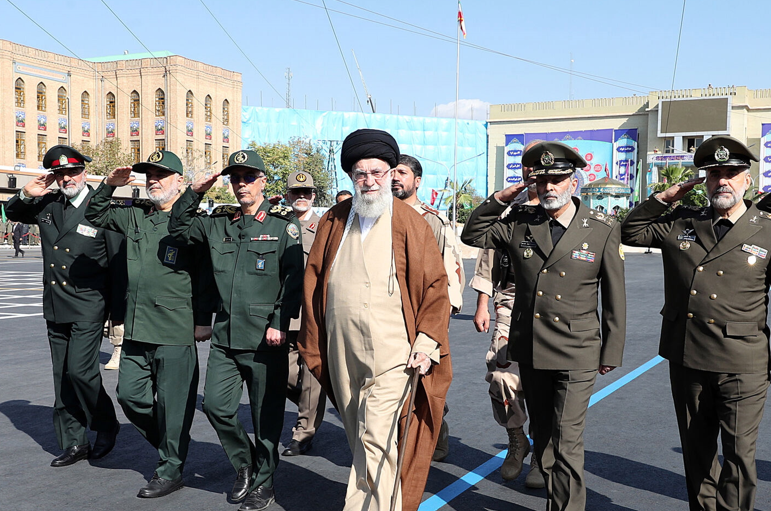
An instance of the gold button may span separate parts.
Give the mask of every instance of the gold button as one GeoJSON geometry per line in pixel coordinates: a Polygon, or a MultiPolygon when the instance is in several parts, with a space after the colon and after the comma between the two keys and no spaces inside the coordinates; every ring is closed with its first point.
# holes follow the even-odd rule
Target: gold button
{"type": "Polygon", "coordinates": [[[560,320],[560,318],[559,317],[556,317],[552,320],[555,322],[559,322],[560,320]]]}
{"type": "Polygon", "coordinates": [[[690,293],[692,296],[697,294],[697,291],[695,290],[691,290],[690,293]]]}
{"type": "Polygon", "coordinates": [[[687,315],[687,319],[688,317],[689,319],[693,318],[693,314],[692,313],[688,313],[687,315]]]}
{"type": "Polygon", "coordinates": [[[56,281],[51,281],[51,285],[55,285],[56,283],[56,281]]]}
{"type": "Polygon", "coordinates": [[[713,319],[709,319],[708,322],[710,324],[714,324],[715,322],[715,320],[713,319]]]}
{"type": "Polygon", "coordinates": [[[702,272],[704,271],[704,267],[703,266],[699,266],[698,268],[697,266],[697,270],[698,272],[702,272]]]}
{"type": "Polygon", "coordinates": [[[51,269],[52,268],[55,266],[52,262],[50,265],[51,269]]]}
{"type": "Polygon", "coordinates": [[[710,299],[714,300],[717,299],[717,294],[711,294],[710,297],[710,299]]]}
{"type": "Polygon", "coordinates": [[[563,271],[559,273],[560,277],[565,277],[566,273],[563,271]]]}
{"type": "Polygon", "coordinates": [[[542,274],[546,274],[548,273],[548,269],[543,269],[541,272],[542,274]]]}
{"type": "Polygon", "coordinates": [[[561,300],[561,295],[556,295],[555,298],[557,301],[561,300]]]}
{"type": "Polygon", "coordinates": [[[65,252],[69,253],[71,251],[69,250],[71,249],[67,248],[66,247],[65,252]]]}
{"type": "Polygon", "coordinates": [[[543,291],[538,291],[537,294],[538,297],[543,296],[544,292],[543,294],[543,291]]]}
{"type": "Polygon", "coordinates": [[[62,267],[61,267],[63,270],[67,268],[66,265],[62,265],[62,267]]]}
{"type": "Polygon", "coordinates": [[[535,313],[534,315],[535,319],[540,319],[540,317],[541,317],[539,313],[535,313]]]}
{"type": "Polygon", "coordinates": [[[717,276],[723,276],[724,272],[721,270],[717,272],[717,276]]]}
{"type": "Polygon", "coordinates": [[[63,286],[66,286],[67,285],[66,281],[64,281],[60,284],[63,286]]]}
{"type": "Polygon", "coordinates": [[[58,250],[59,247],[57,246],[53,246],[53,250],[58,250]]]}

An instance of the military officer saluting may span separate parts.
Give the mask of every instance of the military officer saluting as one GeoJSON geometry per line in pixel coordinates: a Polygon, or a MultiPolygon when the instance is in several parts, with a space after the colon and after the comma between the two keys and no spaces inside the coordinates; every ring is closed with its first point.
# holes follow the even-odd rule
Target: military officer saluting
{"type": "Polygon", "coordinates": [[[303,275],[303,253],[300,238],[300,225],[289,207],[270,204],[262,194],[266,183],[265,164],[253,149],[234,152],[222,174],[230,176],[230,184],[241,207],[220,206],[208,217],[196,217],[196,210],[204,193],[215,183],[219,173],[191,185],[173,206],[169,232],[182,240],[208,244],[221,304],[216,314],[205,382],[203,409],[215,430],[237,474],[231,497],[235,501],[244,500],[241,511],[265,510],[274,500],[273,477],[278,461],[278,444],[283,425],[288,367],[288,348],[285,342],[291,319],[299,314],[303,275]],[[244,381],[249,395],[256,445],[251,442],[237,415],[244,381]]]}
{"type": "Polygon", "coordinates": [[[579,182],[574,176],[575,169],[587,164],[571,147],[558,142],[540,142],[523,153],[522,166],[534,168],[528,180],[495,193],[473,212],[461,236],[462,242],[482,248],[500,248],[508,256],[516,284],[516,293],[511,320],[508,358],[518,362],[533,430],[536,457],[545,475],[550,509],[584,510],[586,498],[583,435],[586,413],[597,373],[604,374],[621,364],[625,337],[626,313],[623,258],[620,242],[620,226],[600,212],[589,209],[573,196],[579,182]],[[498,220],[508,205],[534,180],[540,204],[515,206],[505,218],[498,220]],[[598,312],[598,289],[602,297],[601,320],[598,312]]]}
{"type": "Polygon", "coordinates": [[[126,317],[117,392],[117,399],[129,419],[160,455],[152,480],[137,493],[140,498],[162,497],[182,487],[182,474],[190,441],[190,429],[196,405],[199,371],[195,341],[209,339],[216,294],[207,250],[175,239],[167,231],[172,206],[178,199],[183,180],[183,164],[173,152],[155,151],[147,161],[135,164],[132,170],[146,175],[146,188],[149,200],[135,200],[125,206],[109,203],[116,187],[126,186],[136,179],[131,175],[132,167],[121,167],[111,172],[95,192],[86,211],[86,218],[95,225],[121,234],[127,241],[128,292],[126,317]]]}
{"type": "Polygon", "coordinates": [[[111,260],[126,257],[121,237],[94,226],[84,218],[86,204],[94,192],[86,183],[85,163],[92,160],[69,146],[58,145],[51,148],[44,157],[43,166],[52,171],[33,180],[8,202],[6,213],[8,218],[28,224],[39,224],[44,262],[43,305],[52,357],[55,395],[54,424],[59,446],[65,452],[50,463],[55,467],[67,466],[88,457],[98,459],[108,454],[113,447],[120,427],[110,398],[103,387],[99,366],[99,350],[104,322],[110,312],[114,321],[122,322],[126,275],[111,271],[111,260]],[[98,434],[92,450],[86,433],[87,426],[98,434]],[[60,190],[48,190],[55,180],[60,190]]]}
{"type": "MultiPolygon", "coordinates": [[[[287,389],[287,397],[296,404],[298,409],[297,421],[292,431],[292,441],[282,453],[285,456],[295,456],[303,454],[309,450],[317,430],[323,420],[326,403],[326,394],[317,379],[307,368],[298,350],[297,339],[301,325],[301,318],[292,319],[287,336],[287,342],[289,346],[289,375],[287,389]]],[[[288,176],[286,198],[301,225],[301,238],[305,262],[314,241],[320,218],[312,209],[316,196],[316,189],[311,174],[303,171],[295,171],[288,176]]]]}
{"type": "Polygon", "coordinates": [[[622,238],[627,245],[661,247],[664,268],[665,292],[659,354],[669,360],[671,387],[682,446],[690,510],[753,510],[757,481],[755,450],[769,382],[769,328],[767,324],[771,238],[771,216],[742,198],[752,182],[749,172],[751,161],[759,161],[744,144],[730,136],[714,136],[703,142],[694,155],[694,165],[706,172],[706,177],[677,184],[655,195],[629,213],[622,226],[622,238]],[[667,213],[670,207],[700,182],[705,182],[710,206],[703,208],[680,206],[667,213]],[[722,442],[723,466],[719,467],[717,441],[718,433],[722,442]]]}

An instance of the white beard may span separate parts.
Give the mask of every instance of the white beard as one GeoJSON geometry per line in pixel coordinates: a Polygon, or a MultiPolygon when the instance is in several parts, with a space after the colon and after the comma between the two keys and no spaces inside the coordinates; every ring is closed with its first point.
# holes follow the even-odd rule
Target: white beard
{"type": "Polygon", "coordinates": [[[304,199],[297,199],[290,205],[295,212],[304,213],[311,209],[311,202],[304,199]]]}
{"type": "Polygon", "coordinates": [[[61,190],[62,193],[66,198],[71,199],[75,197],[84,189],[86,185],[86,181],[84,180],[78,183],[77,183],[75,187],[62,187],[61,190]]]}
{"type": "Polygon", "coordinates": [[[390,179],[387,183],[377,184],[366,190],[375,189],[379,190],[376,195],[365,195],[361,192],[364,186],[354,183],[355,192],[352,203],[352,210],[361,217],[370,218],[378,218],[389,208],[393,201],[393,195],[391,187],[390,179]]]}
{"type": "Polygon", "coordinates": [[[558,210],[567,204],[571,199],[571,194],[569,188],[564,193],[558,194],[551,192],[544,193],[543,195],[539,194],[539,199],[540,203],[545,210],[550,211],[554,210],[558,210]],[[548,197],[556,197],[556,200],[552,200],[548,201],[544,200],[548,197]]]}
{"type": "Polygon", "coordinates": [[[157,191],[150,191],[148,188],[147,193],[149,198],[157,208],[169,202],[173,197],[179,193],[179,187],[170,187],[165,193],[161,190],[157,191]]]}
{"type": "Polygon", "coordinates": [[[743,197],[743,192],[740,196],[739,191],[735,191],[729,187],[725,186],[726,187],[718,187],[710,198],[710,203],[713,208],[721,210],[728,210],[739,202],[743,197]],[[718,193],[722,193],[723,192],[727,192],[731,193],[731,197],[729,198],[714,196],[718,193]]]}

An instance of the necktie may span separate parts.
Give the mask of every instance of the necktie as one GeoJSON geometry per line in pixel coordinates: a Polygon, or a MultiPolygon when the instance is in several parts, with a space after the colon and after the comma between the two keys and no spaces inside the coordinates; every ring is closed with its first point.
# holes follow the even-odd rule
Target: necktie
{"type": "Polygon", "coordinates": [[[561,238],[564,233],[565,233],[566,229],[561,223],[554,219],[550,220],[550,224],[551,234],[553,246],[556,246],[558,242],[561,238]]]}
{"type": "Polygon", "coordinates": [[[720,241],[731,228],[734,225],[727,219],[721,219],[715,223],[713,227],[717,240],[720,241]]]}

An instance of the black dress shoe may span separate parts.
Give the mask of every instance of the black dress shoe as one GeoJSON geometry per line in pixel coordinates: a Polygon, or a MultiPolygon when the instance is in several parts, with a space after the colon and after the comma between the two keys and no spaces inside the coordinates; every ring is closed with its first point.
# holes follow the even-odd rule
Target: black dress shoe
{"type": "Polygon", "coordinates": [[[231,494],[231,500],[234,502],[240,502],[245,499],[249,492],[249,490],[253,473],[253,469],[251,465],[240,467],[231,494]]]}
{"type": "Polygon", "coordinates": [[[100,459],[107,455],[115,446],[117,436],[120,429],[120,423],[116,421],[113,430],[106,432],[98,432],[94,446],[91,453],[91,459],[100,459]]]}
{"type": "Polygon", "coordinates": [[[304,454],[311,448],[312,444],[312,437],[311,439],[300,442],[296,440],[292,440],[285,450],[282,453],[283,456],[296,456],[304,454]]]}
{"type": "Polygon", "coordinates": [[[65,452],[51,462],[51,467],[63,467],[71,465],[77,462],[88,458],[90,451],[90,444],[84,444],[86,445],[74,446],[66,449],[65,452]]]}
{"type": "Polygon", "coordinates": [[[249,493],[245,500],[240,507],[238,511],[260,511],[269,507],[275,500],[273,489],[262,486],[259,486],[258,488],[249,493]]]}
{"type": "Polygon", "coordinates": [[[183,487],[183,480],[181,476],[174,480],[168,480],[161,478],[155,472],[149,483],[139,490],[137,497],[142,498],[153,498],[162,497],[171,493],[183,487]]]}

